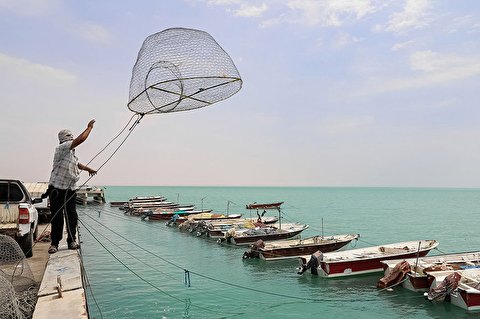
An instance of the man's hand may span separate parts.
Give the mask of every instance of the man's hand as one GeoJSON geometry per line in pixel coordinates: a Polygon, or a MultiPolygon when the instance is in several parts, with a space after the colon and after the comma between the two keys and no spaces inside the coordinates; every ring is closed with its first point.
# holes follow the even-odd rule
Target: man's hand
{"type": "Polygon", "coordinates": [[[92,130],[95,122],[95,121],[93,118],[88,124],[87,127],[91,128],[92,130]]]}
{"type": "Polygon", "coordinates": [[[97,171],[90,168],[87,168],[87,170],[89,174],[89,176],[93,176],[97,174],[97,171]]]}

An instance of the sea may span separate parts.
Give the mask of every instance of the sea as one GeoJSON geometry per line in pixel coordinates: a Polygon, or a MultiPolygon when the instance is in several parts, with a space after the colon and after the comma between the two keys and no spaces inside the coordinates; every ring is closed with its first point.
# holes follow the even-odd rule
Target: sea
{"type": "MultiPolygon", "coordinates": [[[[297,275],[298,260],[269,261],[241,259],[246,247],[221,244],[212,239],[196,236],[165,225],[163,221],[150,221],[126,214],[116,207],[110,207],[110,201],[124,201],[137,196],[161,195],[172,201],[184,204],[194,204],[197,209],[211,209],[218,213],[240,213],[247,217],[256,217],[256,213],[244,208],[249,203],[284,202],[280,215],[282,222],[296,222],[310,225],[301,236],[348,234],[360,234],[360,238],[343,249],[351,249],[413,240],[434,239],[440,243],[429,255],[480,250],[480,189],[417,188],[320,187],[229,187],[105,186],[104,190],[107,204],[78,206],[82,260],[86,275],[85,282],[89,317],[97,318],[289,318],[480,318],[480,312],[468,312],[447,302],[433,303],[425,299],[422,293],[415,293],[398,286],[391,291],[375,288],[383,273],[333,279],[312,276],[309,272],[297,275]]],[[[277,216],[278,211],[267,211],[266,216],[277,216]]]]}

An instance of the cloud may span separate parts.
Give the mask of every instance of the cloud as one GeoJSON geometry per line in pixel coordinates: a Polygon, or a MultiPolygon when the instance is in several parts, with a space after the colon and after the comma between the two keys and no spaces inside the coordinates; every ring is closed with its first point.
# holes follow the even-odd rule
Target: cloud
{"type": "Polygon", "coordinates": [[[468,15],[453,17],[453,20],[450,15],[447,15],[446,19],[450,19],[446,25],[447,29],[446,32],[450,34],[461,32],[466,32],[471,34],[480,32],[480,23],[478,23],[479,18],[478,15],[468,14],[468,15]]]}
{"type": "Polygon", "coordinates": [[[457,56],[453,54],[443,54],[429,50],[424,51],[420,51],[413,53],[410,57],[410,64],[413,70],[418,70],[426,72],[441,71],[441,70],[450,69],[457,67],[461,67],[464,65],[479,63],[480,61],[474,59],[464,58],[457,56]]]}
{"type": "Polygon", "coordinates": [[[236,16],[249,17],[257,17],[262,15],[268,8],[268,6],[264,3],[263,2],[261,6],[255,6],[242,3],[240,9],[236,10],[234,10],[236,16]]]}
{"type": "Polygon", "coordinates": [[[40,16],[52,13],[54,11],[59,7],[61,1],[55,0],[46,1],[30,0],[0,0],[0,11],[9,11],[9,12],[19,16],[40,16]]]}
{"type": "Polygon", "coordinates": [[[309,25],[310,26],[317,26],[338,27],[349,21],[361,19],[367,15],[373,13],[377,10],[374,4],[375,0],[366,0],[362,1],[352,0],[345,0],[341,1],[333,0],[323,0],[325,1],[310,0],[264,1],[261,5],[253,4],[253,1],[230,0],[207,0],[206,3],[210,5],[229,7],[228,10],[238,16],[247,17],[259,17],[272,7],[283,12],[276,17],[270,17],[262,22],[261,26],[265,28],[284,23],[309,25]],[[280,9],[281,5],[285,8],[280,9]]]}
{"type": "Polygon", "coordinates": [[[86,22],[81,25],[77,27],[77,33],[83,38],[91,42],[98,43],[109,43],[111,38],[110,32],[107,29],[100,25],[92,22],[86,22]]]}
{"type": "Polygon", "coordinates": [[[390,78],[388,79],[378,78],[371,82],[369,86],[357,93],[360,95],[368,95],[388,92],[422,88],[449,84],[453,82],[460,81],[471,77],[480,75],[480,56],[464,57],[453,54],[443,54],[427,50],[416,52],[411,55],[409,60],[411,69],[413,72],[410,77],[390,78]]]}
{"type": "Polygon", "coordinates": [[[298,17],[294,22],[310,25],[318,25],[332,27],[338,27],[344,24],[346,21],[354,19],[360,19],[369,14],[375,12],[375,8],[372,1],[344,1],[328,0],[324,1],[308,0],[291,0],[286,4],[298,17]]]}
{"type": "Polygon", "coordinates": [[[389,22],[385,29],[386,31],[396,33],[404,33],[414,29],[416,29],[428,26],[429,22],[428,15],[428,10],[431,6],[429,0],[407,0],[404,7],[402,12],[398,12],[391,15],[389,22]]]}
{"type": "Polygon", "coordinates": [[[2,78],[14,77],[21,78],[23,82],[28,82],[29,79],[39,83],[46,84],[58,85],[62,86],[66,84],[74,82],[77,79],[75,75],[66,71],[46,65],[34,63],[30,61],[0,53],[0,67],[2,70],[2,78]]]}
{"type": "Polygon", "coordinates": [[[337,48],[341,48],[346,46],[352,43],[357,43],[362,41],[362,39],[356,37],[349,34],[345,32],[340,32],[336,38],[333,44],[334,47],[337,48]]]}
{"type": "Polygon", "coordinates": [[[241,3],[241,0],[208,0],[207,3],[207,4],[212,5],[217,5],[226,6],[236,4],[234,5],[241,3]]]}
{"type": "Polygon", "coordinates": [[[414,43],[415,42],[411,40],[406,42],[398,43],[394,44],[391,49],[393,51],[398,51],[404,49],[408,47],[414,43]]]}

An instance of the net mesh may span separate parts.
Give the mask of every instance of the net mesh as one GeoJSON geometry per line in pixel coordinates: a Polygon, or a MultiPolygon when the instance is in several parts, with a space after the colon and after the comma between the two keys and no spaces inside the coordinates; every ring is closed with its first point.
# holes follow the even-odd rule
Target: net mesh
{"type": "Polygon", "coordinates": [[[0,318],[11,319],[17,319],[24,318],[22,313],[19,308],[18,299],[16,298],[15,291],[12,285],[6,277],[0,275],[0,318]]]}
{"type": "Polygon", "coordinates": [[[31,318],[37,298],[38,286],[34,279],[33,274],[22,250],[16,241],[11,237],[4,235],[0,235],[0,318],[31,318]]]}
{"type": "Polygon", "coordinates": [[[241,89],[242,81],[237,69],[230,57],[207,32],[192,29],[180,28],[172,28],[153,34],[146,38],[140,50],[132,72],[130,87],[128,108],[132,111],[141,114],[164,113],[191,110],[207,106],[230,97],[241,89]]]}

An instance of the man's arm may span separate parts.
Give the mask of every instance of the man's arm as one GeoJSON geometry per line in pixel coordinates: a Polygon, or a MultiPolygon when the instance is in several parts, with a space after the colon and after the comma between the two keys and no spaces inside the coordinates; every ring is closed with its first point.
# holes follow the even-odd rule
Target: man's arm
{"type": "Polygon", "coordinates": [[[97,171],[90,168],[85,165],[84,165],[80,163],[77,164],[79,165],[77,165],[80,170],[83,170],[88,172],[90,176],[96,175],[97,171]]]}
{"type": "Polygon", "coordinates": [[[74,149],[77,146],[84,142],[88,137],[92,129],[95,122],[95,120],[91,120],[88,124],[86,129],[76,138],[72,141],[72,143],[70,147],[70,149],[74,149]]]}

